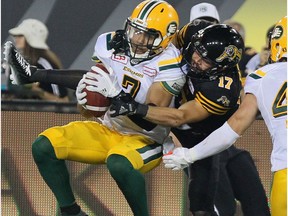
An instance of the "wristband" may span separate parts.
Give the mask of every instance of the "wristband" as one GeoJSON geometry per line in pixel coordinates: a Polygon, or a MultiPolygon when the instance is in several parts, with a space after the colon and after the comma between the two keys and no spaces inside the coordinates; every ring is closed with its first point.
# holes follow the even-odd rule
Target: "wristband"
{"type": "Polygon", "coordinates": [[[141,117],[145,117],[147,114],[149,106],[145,104],[138,104],[135,114],[141,117]]]}

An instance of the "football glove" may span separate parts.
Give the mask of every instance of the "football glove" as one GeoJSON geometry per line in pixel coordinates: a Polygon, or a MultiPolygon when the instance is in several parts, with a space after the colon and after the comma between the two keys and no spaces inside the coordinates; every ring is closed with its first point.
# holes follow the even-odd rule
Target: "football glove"
{"type": "Polygon", "coordinates": [[[112,97],[111,103],[110,110],[109,110],[111,117],[115,117],[121,115],[137,115],[141,117],[145,117],[147,113],[148,109],[148,105],[141,104],[135,101],[129,93],[126,93],[122,91],[120,94],[113,98],[112,97]]]}
{"type": "Polygon", "coordinates": [[[12,84],[17,85],[32,83],[29,79],[32,75],[37,69],[36,67],[29,64],[19,52],[16,48],[11,41],[7,41],[4,46],[4,59],[9,67],[11,72],[10,77],[12,84]]]}
{"type": "Polygon", "coordinates": [[[177,148],[171,153],[169,153],[163,156],[163,163],[165,164],[165,168],[171,169],[175,171],[182,170],[190,165],[190,164],[194,162],[193,157],[190,153],[188,148],[180,147],[178,148],[177,148]]]}
{"type": "Polygon", "coordinates": [[[83,91],[86,86],[85,81],[87,80],[86,75],[85,73],[82,78],[79,82],[75,92],[76,96],[77,102],[85,108],[85,103],[86,105],[87,99],[86,100],[87,93],[84,91],[83,91]]]}
{"type": "Polygon", "coordinates": [[[108,74],[100,68],[93,65],[91,69],[96,72],[92,72],[90,71],[86,73],[86,78],[89,78],[84,82],[87,83],[86,89],[89,91],[93,92],[97,92],[101,94],[106,97],[112,98],[116,96],[120,93],[122,89],[120,85],[118,84],[116,75],[108,74]]]}

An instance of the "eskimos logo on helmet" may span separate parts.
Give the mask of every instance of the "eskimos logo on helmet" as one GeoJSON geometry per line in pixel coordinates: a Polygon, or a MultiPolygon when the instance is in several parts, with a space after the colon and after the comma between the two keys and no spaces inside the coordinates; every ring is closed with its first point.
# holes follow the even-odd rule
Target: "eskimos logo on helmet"
{"type": "Polygon", "coordinates": [[[278,39],[282,37],[280,36],[282,36],[284,31],[282,26],[276,26],[273,32],[271,37],[273,38],[271,39],[278,39]]]}
{"type": "Polygon", "coordinates": [[[167,28],[167,36],[169,37],[176,33],[177,29],[177,23],[175,22],[173,22],[169,24],[167,28]]]}

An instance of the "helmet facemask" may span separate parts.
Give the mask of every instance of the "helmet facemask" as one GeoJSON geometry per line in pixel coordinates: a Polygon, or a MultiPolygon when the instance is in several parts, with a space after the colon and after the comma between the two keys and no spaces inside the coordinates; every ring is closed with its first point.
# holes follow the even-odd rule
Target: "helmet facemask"
{"type": "Polygon", "coordinates": [[[197,78],[204,79],[213,80],[220,76],[224,74],[225,72],[224,68],[216,64],[211,60],[207,57],[207,51],[204,46],[199,43],[192,40],[189,44],[186,49],[183,53],[183,57],[182,61],[184,60],[183,64],[187,64],[187,68],[188,72],[187,75],[192,78],[197,78]],[[195,51],[196,52],[197,52],[200,57],[201,55],[202,60],[211,65],[211,67],[207,69],[203,70],[202,70],[192,63],[192,57],[195,51]],[[195,45],[193,47],[192,43],[193,44],[195,45]]]}
{"type": "Polygon", "coordinates": [[[160,45],[163,40],[162,36],[160,32],[153,29],[149,29],[145,27],[136,23],[142,21],[140,20],[135,19],[132,21],[129,19],[127,19],[125,29],[125,40],[127,41],[129,48],[127,49],[128,51],[128,55],[131,59],[131,63],[133,64],[137,64],[143,61],[148,60],[152,58],[157,55],[163,51],[162,47],[160,45]]]}

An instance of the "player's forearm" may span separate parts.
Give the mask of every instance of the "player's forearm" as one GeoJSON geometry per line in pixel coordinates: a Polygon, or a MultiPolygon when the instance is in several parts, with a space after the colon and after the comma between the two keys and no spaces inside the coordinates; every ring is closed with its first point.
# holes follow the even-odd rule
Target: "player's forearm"
{"type": "Polygon", "coordinates": [[[195,162],[195,161],[203,159],[221,152],[230,147],[240,136],[231,128],[227,122],[225,124],[216,130],[207,137],[201,142],[192,148],[189,149],[189,160],[195,162]]]}
{"type": "Polygon", "coordinates": [[[157,107],[149,106],[148,112],[147,113],[145,117],[148,120],[154,123],[158,124],[172,127],[176,127],[182,125],[183,123],[184,117],[183,113],[179,110],[174,108],[161,107],[157,107]]]}
{"type": "Polygon", "coordinates": [[[56,84],[65,87],[75,90],[79,82],[83,76],[83,75],[88,72],[86,70],[82,70],[56,69],[37,69],[31,76],[29,81],[34,82],[39,82],[56,84]]]}
{"type": "Polygon", "coordinates": [[[237,134],[242,135],[250,126],[254,121],[255,120],[258,113],[258,108],[257,101],[255,96],[251,94],[245,94],[244,99],[240,105],[239,109],[230,117],[227,121],[229,125],[237,134]]]}

